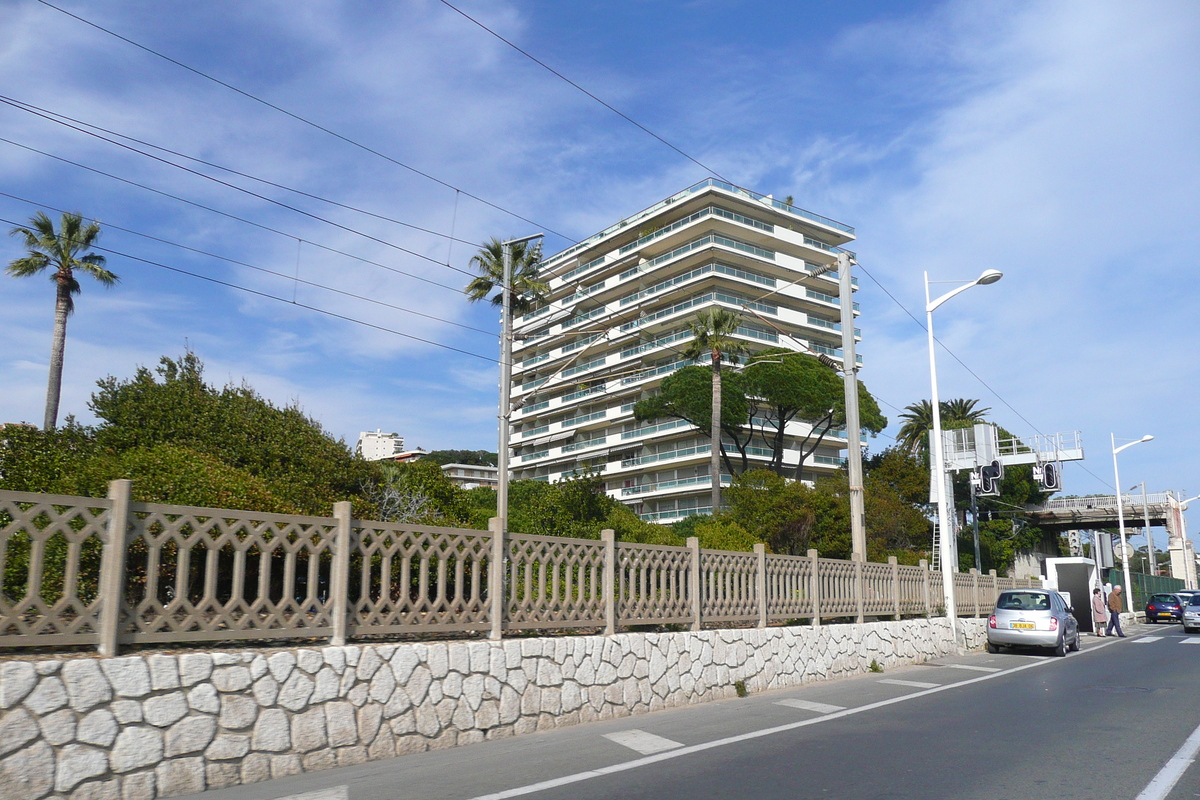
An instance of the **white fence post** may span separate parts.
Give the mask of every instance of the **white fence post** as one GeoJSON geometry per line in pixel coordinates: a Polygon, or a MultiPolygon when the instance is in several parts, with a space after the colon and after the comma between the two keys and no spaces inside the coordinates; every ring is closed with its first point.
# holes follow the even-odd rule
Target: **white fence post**
{"type": "Polygon", "coordinates": [[[352,505],[348,500],[334,503],[333,517],[337,521],[331,570],[330,589],[333,601],[332,610],[332,631],[331,646],[345,646],[347,637],[350,551],[351,545],[352,505]]]}
{"type": "Polygon", "coordinates": [[[820,596],[819,561],[819,555],[817,549],[809,549],[806,556],[811,559],[812,564],[811,571],[811,594],[813,606],[813,612],[812,623],[813,627],[819,627],[821,623],[820,596]]]}
{"type": "Polygon", "coordinates": [[[491,628],[489,638],[497,641],[501,639],[505,612],[505,565],[506,549],[505,534],[499,517],[489,518],[489,529],[492,534],[492,549],[489,561],[488,584],[491,628]]]}
{"type": "Polygon", "coordinates": [[[932,618],[933,613],[930,594],[930,574],[928,566],[928,561],[925,559],[919,559],[919,567],[921,568],[923,579],[923,599],[927,618],[932,618]]]}
{"type": "Polygon", "coordinates": [[[98,653],[103,656],[114,656],[117,652],[117,643],[124,583],[125,561],[131,490],[131,481],[126,478],[109,482],[108,499],[112,501],[108,519],[107,538],[103,548],[99,592],[101,603],[98,620],[99,632],[98,653]]]}
{"type": "Polygon", "coordinates": [[[898,566],[898,561],[896,556],[888,556],[888,562],[891,567],[893,604],[894,610],[894,617],[897,621],[901,618],[900,603],[900,586],[898,566]]]}
{"type": "Polygon", "coordinates": [[[701,630],[703,600],[702,595],[701,554],[698,537],[687,537],[686,546],[691,550],[692,562],[689,574],[689,592],[691,596],[692,613],[693,617],[692,630],[697,631],[701,630]]]}
{"type": "Polygon", "coordinates": [[[616,625],[616,588],[615,584],[616,554],[615,532],[611,529],[604,529],[599,533],[604,546],[603,579],[603,597],[605,613],[605,635],[614,635],[616,625]]]}
{"type": "Polygon", "coordinates": [[[757,562],[756,577],[756,591],[758,599],[758,608],[759,612],[758,627],[763,628],[767,627],[768,609],[766,570],[765,545],[757,542],[753,547],[757,562]]]}

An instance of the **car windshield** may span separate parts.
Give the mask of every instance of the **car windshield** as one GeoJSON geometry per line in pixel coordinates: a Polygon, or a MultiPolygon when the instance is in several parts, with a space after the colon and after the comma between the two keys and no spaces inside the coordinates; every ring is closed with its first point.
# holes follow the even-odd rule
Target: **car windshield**
{"type": "Polygon", "coordinates": [[[1200,608],[1200,596],[1193,596],[1189,601],[1188,608],[1191,609],[1200,608]]]}
{"type": "Polygon", "coordinates": [[[1150,602],[1154,603],[1169,604],[1178,604],[1178,599],[1171,595],[1155,595],[1151,597],[1150,602]]]}
{"type": "Polygon", "coordinates": [[[1002,610],[1051,610],[1049,595],[1044,593],[1028,592],[1005,592],[999,597],[996,607],[1002,610]]]}

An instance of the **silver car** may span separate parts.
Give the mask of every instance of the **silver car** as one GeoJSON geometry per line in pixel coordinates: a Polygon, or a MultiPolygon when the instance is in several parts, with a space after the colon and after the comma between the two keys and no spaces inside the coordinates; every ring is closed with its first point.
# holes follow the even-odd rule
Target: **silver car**
{"type": "Polygon", "coordinates": [[[1019,589],[1002,592],[988,621],[987,648],[990,653],[998,653],[1001,646],[1024,646],[1052,648],[1056,656],[1065,656],[1068,650],[1079,650],[1079,636],[1078,625],[1071,609],[1057,592],[1039,589],[1019,589]]]}
{"type": "Polygon", "coordinates": [[[1182,621],[1183,631],[1188,634],[1200,629],[1200,594],[1190,596],[1190,602],[1183,608],[1182,621]]]}

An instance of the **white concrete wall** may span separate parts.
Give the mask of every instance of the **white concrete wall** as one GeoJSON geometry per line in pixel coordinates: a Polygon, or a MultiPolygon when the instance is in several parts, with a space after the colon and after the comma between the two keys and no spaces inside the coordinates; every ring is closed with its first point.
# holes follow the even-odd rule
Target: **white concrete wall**
{"type": "MultiPolygon", "coordinates": [[[[485,641],[137,655],[115,658],[88,657],[0,662],[0,797],[33,800],[49,797],[76,800],[150,800],[415,752],[734,696],[734,682],[743,680],[751,693],[864,672],[872,660],[886,667],[923,661],[955,652],[944,618],[853,625],[555,637],[485,641]]],[[[986,636],[983,620],[961,620],[967,648],[981,647],[986,636]]]]}

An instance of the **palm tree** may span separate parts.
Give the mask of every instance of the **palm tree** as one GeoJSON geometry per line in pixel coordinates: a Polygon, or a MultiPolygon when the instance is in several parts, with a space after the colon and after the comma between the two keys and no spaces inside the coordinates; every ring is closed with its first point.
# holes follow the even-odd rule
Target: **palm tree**
{"type": "Polygon", "coordinates": [[[701,312],[689,324],[693,339],[684,351],[684,357],[697,360],[707,354],[711,357],[712,367],[711,454],[710,469],[712,492],[712,513],[717,513],[720,505],[720,457],[721,435],[721,356],[735,356],[746,352],[746,345],[733,337],[741,322],[740,315],[720,308],[712,308],[707,311],[701,312]]]}
{"type": "MultiPolygon", "coordinates": [[[[928,448],[928,436],[933,427],[932,405],[929,400],[924,400],[911,404],[898,416],[905,421],[897,435],[897,442],[906,451],[913,454],[925,452],[928,448]]],[[[978,400],[959,398],[940,402],[943,429],[966,427],[984,420],[991,408],[977,408],[978,400]]]]}
{"type": "Polygon", "coordinates": [[[75,274],[77,270],[89,275],[108,288],[119,281],[118,276],[105,268],[105,257],[88,251],[99,237],[101,229],[96,221],[85,224],[80,214],[63,212],[59,230],[55,230],[54,223],[45,213],[39,212],[31,218],[29,227],[17,226],[10,231],[10,235],[22,237],[28,254],[11,262],[6,271],[14,277],[31,277],[49,267],[55,269],[50,279],[56,283],[56,308],[44,425],[44,430],[52,430],[56,425],[60,397],[67,318],[74,310],[73,296],[82,290],[75,274]]]}
{"type": "MultiPolygon", "coordinates": [[[[541,261],[541,243],[519,242],[511,246],[512,291],[511,304],[513,316],[523,315],[544,300],[549,291],[548,283],[538,280],[537,274],[541,261]]],[[[472,302],[484,301],[495,290],[495,295],[490,298],[492,305],[503,306],[503,293],[500,289],[503,279],[503,246],[500,239],[494,237],[470,259],[470,265],[481,273],[469,283],[465,291],[472,302]]]]}

